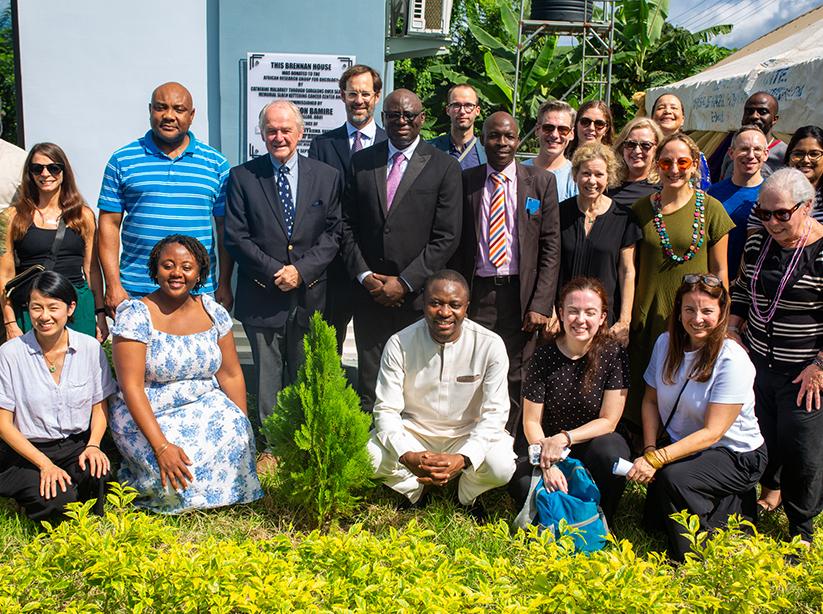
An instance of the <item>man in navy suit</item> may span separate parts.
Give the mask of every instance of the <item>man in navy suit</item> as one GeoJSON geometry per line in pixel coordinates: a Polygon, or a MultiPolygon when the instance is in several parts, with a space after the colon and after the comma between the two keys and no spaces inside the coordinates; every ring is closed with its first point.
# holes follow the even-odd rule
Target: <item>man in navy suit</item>
{"type": "MultiPolygon", "coordinates": [[[[340,94],[345,106],[347,119],[344,125],[319,135],[313,139],[307,155],[337,168],[344,180],[349,171],[351,154],[386,140],[386,132],[374,122],[375,107],[379,101],[383,83],[378,72],[367,65],[357,64],[346,70],[339,80],[340,94]]],[[[328,268],[328,288],[325,314],[326,320],[336,328],[338,350],[341,354],[348,324],[352,317],[354,282],[349,276],[339,254],[328,268]]]]}
{"type": "Polygon", "coordinates": [[[304,358],[302,341],[312,312],[324,309],[326,294],[326,269],[338,251],[341,224],[339,171],[329,165],[298,155],[296,150],[303,133],[303,119],[297,106],[287,100],[276,100],[266,105],[260,113],[260,128],[268,153],[230,170],[225,225],[225,244],[238,266],[235,315],[242,322],[251,346],[255,368],[255,385],[261,422],[272,413],[280,388],[293,382],[304,358]]]}
{"type": "Polygon", "coordinates": [[[422,292],[425,280],[435,272],[443,268],[456,249],[459,241],[462,217],[462,188],[460,168],[456,160],[422,140],[419,135],[425,116],[421,102],[413,92],[399,88],[386,97],[382,116],[389,140],[353,155],[343,202],[343,234],[341,252],[351,277],[357,279],[354,306],[354,322],[358,359],[358,384],[364,409],[371,412],[374,401],[375,385],[383,349],[390,336],[422,317],[422,292]]]}

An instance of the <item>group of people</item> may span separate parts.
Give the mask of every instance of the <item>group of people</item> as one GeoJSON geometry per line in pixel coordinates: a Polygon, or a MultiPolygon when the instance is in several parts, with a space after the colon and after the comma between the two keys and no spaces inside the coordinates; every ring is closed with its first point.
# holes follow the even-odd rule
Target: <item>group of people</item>
{"type": "Polygon", "coordinates": [[[526,499],[532,470],[526,447],[540,444],[540,468],[548,490],[565,490],[565,478],[555,465],[567,449],[587,466],[599,488],[606,518],[613,519],[627,479],[649,484],[646,521],[667,531],[671,556],[681,559],[689,547],[669,514],[687,508],[708,528],[722,526],[729,514],[784,507],[792,534],[811,540],[813,519],[823,506],[820,392],[823,382],[820,222],[823,211],[823,130],[801,127],[786,146],[771,134],[778,117],[778,102],[765,91],[750,96],[720,169],[725,178],[711,185],[708,160],[682,129],[685,113],[678,97],[666,93],[652,104],[652,116],[634,118],[616,136],[610,108],[596,99],[575,109],[563,101],[546,101],[535,119],[540,152],[526,163],[517,161],[521,127],[508,112],[491,113],[474,134],[481,104],[471,85],[455,85],[447,95],[450,132],[428,143],[419,136],[427,114],[415,93],[399,88],[383,98],[382,129],[374,119],[383,91],[379,73],[355,64],[339,80],[347,123],[313,139],[307,157],[296,152],[304,131],[301,110],[288,100],[273,100],[260,111],[259,130],[268,154],[234,167],[189,131],[195,112],[190,94],[180,83],[163,84],[152,93],[149,132],[111,155],[99,197],[99,224],[78,193],[66,155],[54,144],[37,144],[28,154],[21,190],[10,211],[0,278],[7,343],[0,348],[0,431],[8,461],[0,467],[0,494],[15,497],[36,519],[58,515],[67,498],[95,491],[110,466],[99,445],[108,424],[123,460],[119,476],[139,488],[141,505],[164,513],[250,501],[261,496],[243,378],[231,332],[230,308],[243,325],[253,351],[255,392],[261,421],[276,410],[278,392],[297,378],[310,314],[320,310],[336,329],[340,348],[353,318],[362,406],[375,417],[369,448],[377,477],[418,506],[430,489],[459,478],[458,499],[473,513],[482,514],[478,495],[505,484],[518,504],[526,499]],[[111,319],[118,393],[101,350],[87,338],[108,336],[106,315],[111,319]],[[626,479],[611,473],[618,458],[635,459],[626,479]],[[52,396],[31,395],[34,372],[52,396]],[[71,420],[39,415],[62,406],[71,420]]]}

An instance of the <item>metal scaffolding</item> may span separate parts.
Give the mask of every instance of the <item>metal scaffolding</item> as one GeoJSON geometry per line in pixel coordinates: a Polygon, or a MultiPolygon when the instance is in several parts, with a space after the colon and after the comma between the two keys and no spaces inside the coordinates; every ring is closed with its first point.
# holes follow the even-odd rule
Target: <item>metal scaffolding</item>
{"type": "Polygon", "coordinates": [[[614,27],[616,0],[585,0],[585,15],[592,19],[578,22],[529,20],[524,18],[526,0],[521,0],[518,41],[516,50],[515,81],[512,109],[513,115],[517,107],[522,53],[540,36],[568,36],[574,38],[581,47],[582,59],[580,78],[566,91],[562,98],[564,99],[579,87],[581,101],[592,87],[597,87],[598,97],[610,104],[613,51],[614,53],[614,27]]]}

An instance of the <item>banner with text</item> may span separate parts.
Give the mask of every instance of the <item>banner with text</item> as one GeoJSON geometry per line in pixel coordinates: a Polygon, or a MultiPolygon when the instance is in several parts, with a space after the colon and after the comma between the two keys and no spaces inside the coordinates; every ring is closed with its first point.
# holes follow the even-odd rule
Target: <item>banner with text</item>
{"type": "Polygon", "coordinates": [[[304,135],[297,149],[301,154],[305,154],[313,137],[343,124],[346,118],[345,108],[340,96],[338,82],[344,71],[357,61],[354,55],[288,54],[281,53],[249,53],[247,59],[247,138],[246,161],[267,152],[260,132],[258,119],[260,111],[267,103],[280,98],[286,99],[296,104],[300,109],[304,119],[304,135]]]}

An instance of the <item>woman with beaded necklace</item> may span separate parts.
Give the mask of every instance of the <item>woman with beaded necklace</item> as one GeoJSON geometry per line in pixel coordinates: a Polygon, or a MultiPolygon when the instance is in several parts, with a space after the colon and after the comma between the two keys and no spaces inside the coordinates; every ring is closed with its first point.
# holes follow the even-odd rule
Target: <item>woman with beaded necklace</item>
{"type": "Polygon", "coordinates": [[[643,376],[657,337],[666,330],[666,322],[673,308],[675,295],[685,274],[709,271],[721,279],[724,287],[728,287],[727,262],[727,233],[735,226],[720,202],[695,187],[700,184],[699,149],[692,139],[683,133],[677,132],[663,139],[656,151],[656,161],[662,186],[661,191],[638,201],[631,207],[644,238],[636,245],[636,288],[631,320],[629,349],[631,382],[625,416],[629,429],[639,434],[641,405],[644,388],[643,376]]]}

